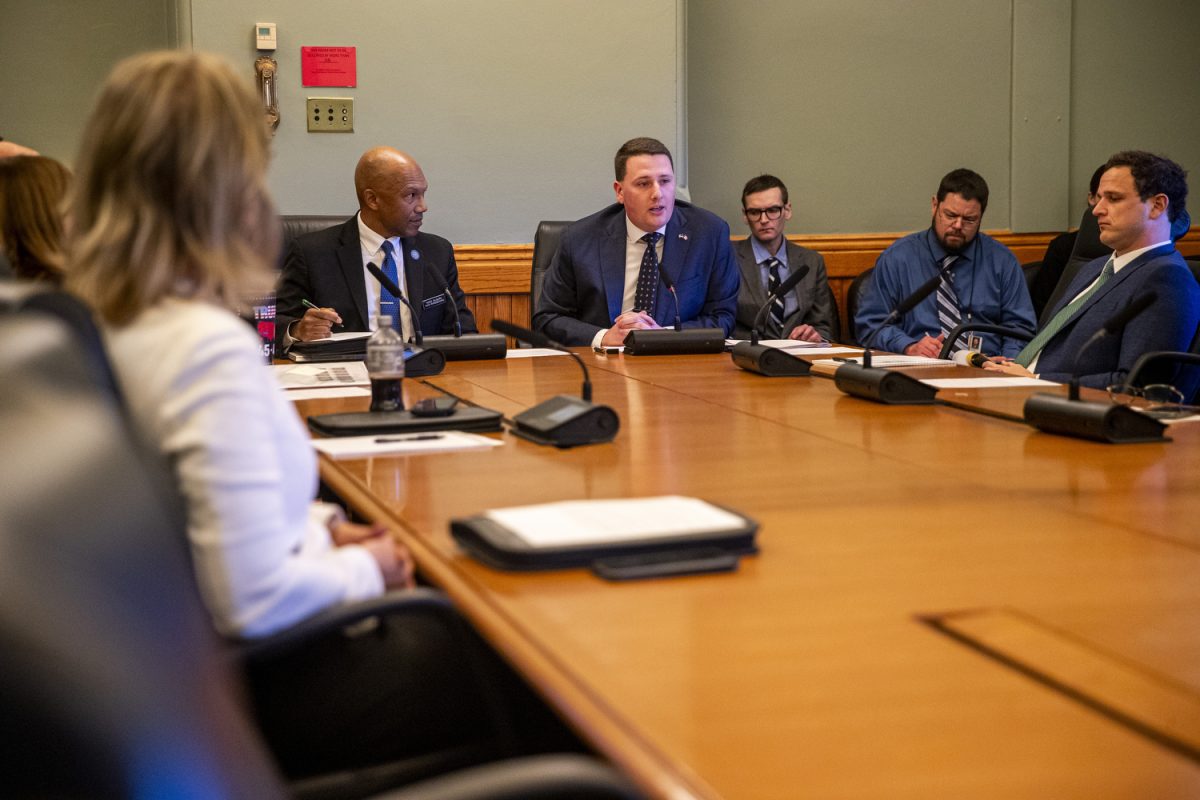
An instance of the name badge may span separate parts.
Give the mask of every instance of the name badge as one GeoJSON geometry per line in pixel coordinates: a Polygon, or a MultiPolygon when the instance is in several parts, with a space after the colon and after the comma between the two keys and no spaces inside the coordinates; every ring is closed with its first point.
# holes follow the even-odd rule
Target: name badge
{"type": "Polygon", "coordinates": [[[422,309],[429,309],[446,302],[445,294],[438,294],[424,299],[422,303],[422,309]]]}
{"type": "Polygon", "coordinates": [[[982,335],[977,333],[968,333],[966,338],[967,344],[967,349],[976,352],[982,352],[983,340],[982,335]]]}

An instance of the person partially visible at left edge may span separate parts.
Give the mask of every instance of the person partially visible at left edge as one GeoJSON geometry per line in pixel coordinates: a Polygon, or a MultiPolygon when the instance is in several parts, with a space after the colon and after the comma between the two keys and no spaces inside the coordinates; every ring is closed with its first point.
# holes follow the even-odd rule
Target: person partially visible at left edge
{"type": "MultiPolygon", "coordinates": [[[[962,167],[945,174],[931,203],[931,227],[899,239],[879,256],[854,320],[857,339],[864,341],[903,300],[940,272],[944,275],[937,290],[905,316],[880,330],[873,344],[886,351],[926,357],[938,357],[947,334],[961,322],[974,321],[1033,333],[1036,322],[1024,274],[1013,252],[980,230],[989,195],[987,183],[978,173],[962,167]]],[[[960,337],[954,347],[1010,356],[1020,351],[1022,339],[986,334],[960,337]]]]}
{"type": "Polygon", "coordinates": [[[823,256],[815,251],[786,241],[785,228],[792,215],[787,188],[779,178],[765,174],[749,179],[742,192],[743,215],[750,230],[750,237],[735,244],[734,249],[741,275],[741,282],[734,338],[749,339],[753,324],[768,296],[794,272],[806,266],[810,270],[793,290],[777,300],[767,312],[761,332],[768,339],[793,339],[811,342],[828,341],[839,333],[833,330],[833,297],[829,287],[823,256]]]}
{"type": "Polygon", "coordinates": [[[443,283],[451,289],[464,334],[478,332],[459,282],[452,244],[446,239],[420,231],[427,208],[425,197],[429,184],[414,157],[390,147],[375,147],[363,154],[355,169],[354,180],[360,211],[343,224],[297,237],[288,249],[278,287],[276,315],[276,344],[281,353],[295,341],[312,341],[329,337],[335,325],[347,332],[372,330],[379,313],[389,315],[406,341],[414,336],[413,320],[407,306],[391,296],[366,269],[367,262],[376,265],[395,282],[418,311],[422,334],[453,334],[454,313],[442,290],[443,283]]]}
{"type": "MultiPolygon", "coordinates": [[[[1112,156],[1105,165],[1092,213],[1098,221],[1101,243],[1113,249],[1113,255],[1099,258],[1082,267],[1054,307],[1044,328],[1014,359],[993,359],[985,368],[1061,382],[1078,376],[1080,385],[1101,388],[1123,382],[1139,355],[1154,351],[1187,351],[1200,326],[1200,286],[1173,243],[1172,224],[1186,216],[1187,173],[1172,160],[1143,151],[1123,151],[1112,156]],[[1153,296],[1153,302],[1118,331],[1091,341],[1108,320],[1135,301],[1153,296]]],[[[1144,377],[1146,383],[1171,382],[1177,371],[1176,365],[1166,365],[1144,377]]]]}
{"type": "Polygon", "coordinates": [[[653,138],[634,138],[622,145],[615,158],[614,204],[567,227],[549,268],[533,319],[534,329],[565,345],[621,346],[630,331],[674,325],[675,306],[660,276],[660,269],[670,277],[676,289],[683,328],[718,328],[727,336],[733,331],[739,282],[727,224],[712,213],[675,199],[675,178],[671,154],[664,144],[653,138]]]}

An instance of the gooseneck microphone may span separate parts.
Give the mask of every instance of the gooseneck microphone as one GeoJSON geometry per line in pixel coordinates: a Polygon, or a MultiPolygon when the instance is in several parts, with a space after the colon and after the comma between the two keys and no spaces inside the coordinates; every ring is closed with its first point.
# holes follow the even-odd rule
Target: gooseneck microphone
{"type": "Polygon", "coordinates": [[[1079,379],[1078,370],[1085,354],[1095,343],[1106,336],[1118,334],[1135,318],[1157,301],[1157,292],[1151,291],[1137,297],[1127,305],[1106,319],[1102,326],[1080,347],[1076,357],[1076,369],[1072,375],[1069,385],[1069,396],[1071,400],[1079,400],[1079,379]]]}
{"type": "Polygon", "coordinates": [[[664,268],[660,265],[658,271],[661,281],[671,294],[674,305],[674,329],[677,331],[682,331],[679,301],[674,284],[664,268]]]}
{"type": "Polygon", "coordinates": [[[510,428],[513,434],[536,443],[564,448],[587,444],[607,442],[614,438],[620,427],[619,417],[611,407],[591,403],[592,387],[586,366],[577,354],[545,335],[503,320],[493,320],[492,329],[538,347],[557,350],[571,355],[583,371],[584,379],[580,397],[559,395],[536,405],[512,418],[510,428]]]}
{"type": "Polygon", "coordinates": [[[806,376],[810,373],[811,365],[808,361],[778,349],[759,344],[758,331],[772,303],[792,290],[808,273],[810,269],[808,265],[801,265],[798,269],[792,272],[768,298],[766,302],[760,309],[753,322],[750,340],[739,342],[733,346],[731,355],[733,362],[742,369],[769,377],[791,377],[806,376]]]}
{"type": "Polygon", "coordinates": [[[1087,350],[1103,337],[1119,333],[1135,318],[1157,301],[1156,292],[1149,292],[1136,298],[1123,308],[1105,320],[1102,326],[1080,348],[1076,356],[1076,368],[1072,374],[1067,397],[1045,393],[1034,394],[1025,401],[1024,418],[1027,423],[1041,431],[1111,443],[1125,443],[1163,441],[1166,426],[1158,420],[1122,405],[1084,401],[1079,396],[1079,367],[1087,350]]]}
{"type": "Polygon", "coordinates": [[[365,267],[376,279],[379,283],[407,306],[410,311],[414,333],[414,343],[419,346],[423,344],[423,336],[421,331],[419,314],[413,305],[400,289],[398,285],[393,281],[375,264],[368,262],[365,267]]]}
{"type": "Polygon", "coordinates": [[[580,367],[583,373],[583,382],[581,390],[581,398],[589,403],[592,399],[592,386],[589,373],[586,366],[576,353],[543,334],[504,320],[493,320],[492,325],[493,330],[505,335],[524,341],[536,347],[557,350],[571,356],[580,367]]]}
{"type": "Polygon", "coordinates": [[[447,360],[476,360],[505,358],[507,354],[507,342],[504,336],[499,334],[474,334],[463,337],[461,319],[456,300],[447,282],[428,260],[424,260],[425,273],[432,278],[450,306],[454,319],[454,335],[431,335],[425,338],[425,347],[438,349],[444,353],[447,360]]]}
{"type": "Polygon", "coordinates": [[[936,274],[899,302],[880,324],[873,329],[863,342],[864,349],[861,364],[847,363],[839,367],[834,375],[835,385],[842,391],[850,395],[886,404],[933,404],[937,389],[902,373],[884,369],[872,368],[871,347],[875,339],[882,330],[910,311],[936,290],[940,282],[951,267],[952,263],[940,268],[936,274]]]}
{"type": "Polygon", "coordinates": [[[879,325],[874,328],[864,342],[863,366],[870,366],[870,348],[878,334],[885,328],[910,311],[936,290],[949,266],[941,268],[938,273],[901,300],[879,325]]]}
{"type": "Polygon", "coordinates": [[[790,292],[806,277],[810,270],[809,264],[801,264],[799,268],[789,274],[787,278],[771,293],[756,315],[751,328],[751,337],[750,341],[752,345],[757,345],[759,340],[759,331],[772,304],[778,299],[785,296],[790,292]]]}
{"type": "Polygon", "coordinates": [[[435,283],[439,288],[449,304],[453,314],[454,320],[454,337],[458,338],[462,336],[462,328],[460,316],[455,299],[447,283],[438,272],[426,259],[421,262],[424,266],[426,274],[433,278],[435,283]]]}

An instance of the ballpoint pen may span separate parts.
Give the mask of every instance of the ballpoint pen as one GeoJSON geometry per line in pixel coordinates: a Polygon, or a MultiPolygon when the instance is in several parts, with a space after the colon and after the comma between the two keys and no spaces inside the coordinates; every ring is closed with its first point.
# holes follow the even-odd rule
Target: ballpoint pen
{"type": "MultiPolygon", "coordinates": [[[[301,302],[303,306],[309,309],[318,310],[322,310],[321,308],[306,298],[302,298],[301,302]]],[[[342,323],[334,323],[334,327],[341,327],[342,323]]]]}
{"type": "Polygon", "coordinates": [[[424,441],[439,440],[444,438],[444,434],[420,434],[418,435],[399,437],[387,437],[377,438],[373,441],[378,444],[391,443],[398,443],[414,441],[424,441]]]}

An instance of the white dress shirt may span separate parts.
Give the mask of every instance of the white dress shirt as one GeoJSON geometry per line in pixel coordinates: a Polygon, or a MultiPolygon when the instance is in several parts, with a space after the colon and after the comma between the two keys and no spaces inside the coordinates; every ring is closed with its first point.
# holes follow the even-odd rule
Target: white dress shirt
{"type": "Polygon", "coordinates": [[[300,419],[263,363],[259,338],[248,324],[216,306],[196,301],[167,300],[141,314],[129,325],[105,332],[109,354],[133,418],[145,437],[169,459],[185,503],[188,533],[198,585],[219,632],[248,638],[273,633],[331,606],[382,594],[385,583],[372,554],[359,546],[334,547],[328,525],[337,507],[313,502],[318,482],[316,459],[300,419]]]}

